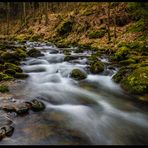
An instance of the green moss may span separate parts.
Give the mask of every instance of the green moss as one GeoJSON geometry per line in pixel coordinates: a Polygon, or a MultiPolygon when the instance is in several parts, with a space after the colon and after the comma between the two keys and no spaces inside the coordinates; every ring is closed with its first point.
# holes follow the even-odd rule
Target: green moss
{"type": "Polygon", "coordinates": [[[21,59],[25,59],[27,56],[27,54],[25,53],[26,52],[19,48],[17,49],[16,50],[16,54],[18,54],[18,55],[21,59]]]}
{"type": "Polygon", "coordinates": [[[20,73],[15,73],[14,77],[20,79],[24,79],[28,77],[28,74],[20,73]]]}
{"type": "Polygon", "coordinates": [[[70,51],[68,50],[64,50],[63,54],[64,52],[64,55],[70,55],[70,51]]]}
{"type": "Polygon", "coordinates": [[[65,36],[69,34],[72,30],[72,24],[74,24],[70,21],[65,21],[60,24],[59,25],[57,28],[57,33],[61,36],[65,35],[65,36]]]}
{"type": "Polygon", "coordinates": [[[141,19],[138,21],[134,24],[133,24],[127,28],[127,31],[130,32],[143,32],[145,29],[144,19],[141,19]]]}
{"type": "Polygon", "coordinates": [[[2,93],[9,92],[8,86],[4,85],[0,85],[0,92],[2,93]]]}
{"type": "Polygon", "coordinates": [[[89,40],[90,39],[91,39],[95,38],[93,39],[97,38],[101,38],[105,35],[106,31],[106,26],[103,26],[98,29],[100,30],[95,31],[97,30],[93,30],[88,33],[89,40]]]}
{"type": "Polygon", "coordinates": [[[31,36],[29,40],[30,42],[39,41],[39,39],[43,38],[39,35],[34,35],[32,36],[31,36]]]}
{"type": "Polygon", "coordinates": [[[18,66],[14,64],[10,63],[5,63],[4,65],[5,69],[11,69],[17,72],[22,72],[22,69],[18,66]]]}
{"type": "Polygon", "coordinates": [[[90,65],[90,71],[94,74],[100,73],[100,72],[104,71],[104,64],[102,62],[98,61],[93,61],[90,65]]]}
{"type": "Polygon", "coordinates": [[[32,57],[36,57],[43,56],[43,54],[38,50],[34,48],[32,49],[27,52],[28,57],[29,56],[32,57]]]}
{"type": "Polygon", "coordinates": [[[6,52],[2,53],[1,57],[4,61],[13,62],[16,60],[17,62],[19,60],[19,56],[18,58],[17,55],[13,52],[6,52]]]}
{"type": "Polygon", "coordinates": [[[66,55],[64,59],[64,61],[68,61],[78,59],[79,57],[78,56],[66,55]]]}
{"type": "Polygon", "coordinates": [[[0,64],[0,71],[3,71],[5,68],[3,64],[0,64]]]}
{"type": "Polygon", "coordinates": [[[101,38],[105,35],[106,31],[103,29],[101,29],[97,31],[90,31],[88,34],[89,39],[101,38]]]}
{"type": "Polygon", "coordinates": [[[9,75],[14,76],[16,72],[16,71],[12,69],[8,69],[4,71],[4,73],[9,75]]]}
{"type": "Polygon", "coordinates": [[[136,63],[136,61],[135,60],[130,58],[130,59],[120,61],[119,63],[122,65],[127,65],[136,63]]]}
{"type": "Polygon", "coordinates": [[[132,70],[134,70],[139,67],[140,67],[140,64],[131,64],[128,66],[124,66],[119,69],[119,70],[112,78],[116,83],[120,83],[122,79],[128,75],[132,72],[134,71],[132,70]]]}
{"type": "Polygon", "coordinates": [[[129,48],[125,47],[127,46],[122,46],[124,47],[119,48],[115,54],[115,59],[119,61],[124,60],[126,59],[129,52],[129,48]]]}
{"type": "Polygon", "coordinates": [[[72,71],[70,75],[70,77],[71,77],[77,80],[81,80],[86,78],[86,74],[82,71],[79,69],[76,69],[72,70],[72,71]]]}
{"type": "Polygon", "coordinates": [[[135,94],[139,94],[148,93],[148,66],[144,67],[140,67],[136,69],[130,74],[121,81],[121,85],[123,88],[131,93],[135,94]]]}
{"type": "Polygon", "coordinates": [[[1,72],[0,73],[0,81],[5,80],[10,80],[14,78],[10,76],[1,72]]]}

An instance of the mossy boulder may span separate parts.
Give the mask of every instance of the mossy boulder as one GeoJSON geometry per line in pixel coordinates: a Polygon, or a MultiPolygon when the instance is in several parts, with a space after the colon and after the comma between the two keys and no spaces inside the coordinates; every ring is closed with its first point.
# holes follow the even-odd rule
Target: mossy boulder
{"type": "Polygon", "coordinates": [[[130,49],[128,47],[124,46],[120,48],[119,48],[115,54],[115,59],[119,61],[127,59],[127,55],[129,54],[130,49]]]}
{"type": "Polygon", "coordinates": [[[71,54],[70,50],[65,50],[63,51],[64,55],[70,55],[71,54]]]}
{"type": "Polygon", "coordinates": [[[24,73],[20,73],[16,72],[14,76],[14,78],[21,79],[29,78],[28,77],[29,75],[24,73]]]}
{"type": "Polygon", "coordinates": [[[27,57],[27,53],[26,55],[25,51],[20,48],[18,48],[18,50],[17,48],[15,52],[19,57],[21,59],[25,59],[27,57]]]}
{"type": "Polygon", "coordinates": [[[66,35],[70,34],[68,33],[72,31],[72,27],[73,23],[70,21],[65,21],[63,22],[57,27],[57,31],[60,36],[66,35]]]}
{"type": "Polygon", "coordinates": [[[79,58],[78,56],[68,55],[67,55],[64,57],[64,61],[68,61],[75,60],[79,58]]]}
{"type": "Polygon", "coordinates": [[[27,54],[28,56],[33,57],[39,57],[44,55],[38,50],[34,48],[30,50],[27,52],[27,54]]]}
{"type": "Polygon", "coordinates": [[[122,80],[121,82],[121,86],[126,90],[131,93],[136,94],[141,94],[148,93],[148,66],[144,67],[140,67],[136,69],[122,80]]]}
{"type": "Polygon", "coordinates": [[[5,63],[4,65],[5,69],[11,69],[17,72],[18,72],[22,73],[22,69],[18,66],[14,64],[10,63],[5,63]]]}
{"type": "Polygon", "coordinates": [[[1,72],[0,73],[0,81],[6,80],[10,80],[14,78],[13,77],[8,75],[1,72]]]}
{"type": "Polygon", "coordinates": [[[14,52],[3,52],[1,55],[1,59],[5,62],[18,63],[19,60],[20,62],[20,57],[18,56],[19,55],[14,52]]]}
{"type": "Polygon", "coordinates": [[[0,85],[0,92],[2,93],[9,92],[8,86],[4,85],[0,85]]]}
{"type": "Polygon", "coordinates": [[[86,78],[87,77],[86,73],[79,69],[73,69],[71,73],[70,72],[70,77],[76,79],[77,80],[81,80],[86,78]]]}
{"type": "Polygon", "coordinates": [[[9,75],[14,76],[16,72],[14,69],[6,69],[4,72],[4,73],[9,75]]]}
{"type": "Polygon", "coordinates": [[[101,61],[95,60],[97,61],[93,61],[90,65],[90,69],[91,73],[96,74],[100,73],[100,72],[104,71],[104,65],[101,61]]]}

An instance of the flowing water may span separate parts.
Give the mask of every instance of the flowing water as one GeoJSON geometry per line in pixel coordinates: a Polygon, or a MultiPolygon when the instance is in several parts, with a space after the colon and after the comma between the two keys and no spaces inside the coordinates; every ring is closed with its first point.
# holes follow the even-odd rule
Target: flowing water
{"type": "Polygon", "coordinates": [[[14,118],[15,131],[11,137],[3,139],[0,144],[13,144],[17,145],[28,144],[50,144],[54,145],[63,144],[100,144],[107,145],[114,144],[112,145],[121,144],[148,144],[148,110],[138,103],[130,96],[126,95],[119,85],[115,84],[112,80],[112,76],[117,72],[118,68],[110,69],[108,68],[111,64],[105,56],[101,56],[101,60],[105,65],[105,71],[96,75],[91,74],[87,69],[87,58],[85,57],[90,55],[90,52],[79,53],[75,53],[76,48],[68,48],[73,56],[79,56],[79,58],[68,62],[64,60],[63,49],[58,49],[55,45],[36,42],[27,42],[26,45],[28,50],[32,48],[40,49],[44,55],[44,56],[36,58],[29,58],[22,62],[22,68],[25,73],[29,74],[29,78],[23,81],[19,87],[11,91],[15,96],[17,101],[28,100],[33,98],[37,98],[43,101],[47,108],[41,112],[34,112],[30,111],[30,114],[22,117],[18,117],[14,118]],[[77,81],[71,78],[70,77],[70,72],[75,68],[79,68],[87,73],[87,77],[85,80],[77,81]]]}

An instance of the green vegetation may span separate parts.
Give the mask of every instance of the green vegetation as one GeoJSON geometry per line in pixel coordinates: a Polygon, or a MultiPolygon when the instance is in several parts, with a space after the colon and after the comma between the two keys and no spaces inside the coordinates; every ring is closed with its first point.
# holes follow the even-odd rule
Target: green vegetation
{"type": "Polygon", "coordinates": [[[143,19],[140,19],[140,20],[136,22],[136,23],[131,25],[131,27],[130,25],[128,29],[127,27],[127,31],[130,32],[141,32],[145,30],[145,24],[143,19]]]}
{"type": "Polygon", "coordinates": [[[104,71],[104,67],[103,63],[102,63],[99,61],[93,61],[90,65],[90,71],[94,74],[100,73],[100,72],[104,71]]]}
{"type": "Polygon", "coordinates": [[[76,79],[77,80],[81,80],[86,78],[86,76],[87,78],[86,73],[85,74],[82,70],[78,69],[73,69],[70,75],[70,77],[76,79]]]}
{"type": "Polygon", "coordinates": [[[28,56],[33,57],[38,57],[43,55],[40,51],[34,48],[30,50],[27,52],[27,54],[28,56]]]}
{"type": "Polygon", "coordinates": [[[4,85],[0,85],[0,92],[3,93],[9,92],[8,86],[4,85]]]}
{"type": "Polygon", "coordinates": [[[148,67],[141,67],[134,70],[134,71],[122,80],[121,84],[123,88],[131,93],[135,94],[139,94],[148,93],[148,67]]]}
{"type": "Polygon", "coordinates": [[[91,39],[95,38],[93,39],[97,38],[101,38],[105,35],[106,31],[106,28],[105,27],[101,27],[98,31],[90,31],[88,35],[89,38],[91,39]]]}

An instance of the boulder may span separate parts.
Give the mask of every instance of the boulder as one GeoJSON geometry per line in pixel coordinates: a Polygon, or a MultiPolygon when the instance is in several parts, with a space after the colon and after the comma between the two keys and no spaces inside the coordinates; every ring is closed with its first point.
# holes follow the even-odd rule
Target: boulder
{"type": "Polygon", "coordinates": [[[136,69],[132,72],[122,79],[121,84],[122,87],[129,92],[133,94],[141,94],[148,93],[148,66],[144,67],[140,67],[136,69]]]}
{"type": "Polygon", "coordinates": [[[91,73],[96,74],[97,74],[104,71],[104,64],[100,61],[95,61],[90,64],[90,69],[91,73]]]}
{"type": "Polygon", "coordinates": [[[86,78],[87,77],[86,73],[79,69],[73,69],[70,75],[70,77],[76,79],[77,80],[81,80],[86,78]]]}
{"type": "Polygon", "coordinates": [[[43,54],[38,50],[34,48],[32,49],[27,52],[28,56],[33,57],[37,57],[44,56],[44,54],[43,54]]]}
{"type": "Polygon", "coordinates": [[[26,102],[27,105],[30,106],[30,109],[36,112],[41,111],[45,109],[45,107],[44,103],[36,99],[34,99],[30,102],[26,102]]]}

